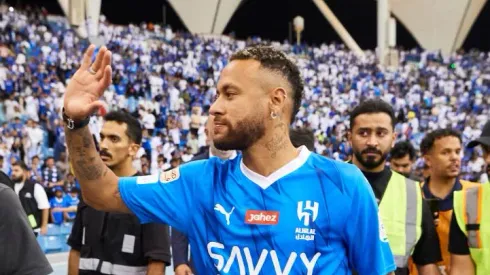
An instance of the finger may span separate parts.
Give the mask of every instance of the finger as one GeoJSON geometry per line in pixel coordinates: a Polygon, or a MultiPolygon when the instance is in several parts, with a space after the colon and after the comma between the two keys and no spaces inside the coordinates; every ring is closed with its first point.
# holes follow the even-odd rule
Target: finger
{"type": "Polygon", "coordinates": [[[81,70],[88,70],[91,64],[92,57],[95,47],[93,44],[91,44],[86,51],[83,57],[81,66],[80,67],[81,70]]]}
{"type": "Polygon", "coordinates": [[[102,79],[105,73],[104,68],[105,68],[109,65],[110,67],[111,63],[111,59],[112,55],[111,51],[107,50],[106,50],[102,58],[101,59],[101,63],[98,68],[97,70],[96,79],[98,80],[102,79]]]}
{"type": "Polygon", "coordinates": [[[102,60],[104,57],[104,55],[107,50],[108,49],[104,46],[101,48],[100,48],[95,60],[91,67],[92,69],[93,70],[97,72],[101,67],[102,60]]]}
{"type": "Polygon", "coordinates": [[[103,71],[103,76],[101,80],[99,81],[97,89],[97,93],[98,97],[101,97],[112,81],[112,70],[110,66],[108,64],[103,71]]]}

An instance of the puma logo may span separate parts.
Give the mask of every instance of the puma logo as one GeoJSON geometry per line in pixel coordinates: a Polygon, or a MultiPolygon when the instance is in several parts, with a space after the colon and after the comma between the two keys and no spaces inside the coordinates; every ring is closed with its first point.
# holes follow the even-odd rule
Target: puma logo
{"type": "Polygon", "coordinates": [[[214,210],[217,211],[225,216],[227,225],[230,225],[230,217],[233,212],[235,208],[235,207],[232,208],[230,212],[227,212],[221,204],[215,204],[214,210]]]}

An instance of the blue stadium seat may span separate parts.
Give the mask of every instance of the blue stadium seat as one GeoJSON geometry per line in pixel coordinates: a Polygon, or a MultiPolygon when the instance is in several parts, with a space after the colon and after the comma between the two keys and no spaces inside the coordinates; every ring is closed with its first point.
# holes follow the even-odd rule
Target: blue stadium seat
{"type": "Polygon", "coordinates": [[[71,232],[73,225],[73,223],[67,222],[60,225],[60,233],[63,234],[68,234],[68,236],[71,232]]]}
{"type": "Polygon", "coordinates": [[[52,253],[61,252],[63,248],[62,238],[59,238],[62,236],[44,236],[40,235],[37,240],[40,246],[44,253],[52,253]]]}
{"type": "Polygon", "coordinates": [[[62,234],[60,225],[52,224],[48,224],[48,230],[47,235],[50,236],[54,236],[62,234]]]}
{"type": "Polygon", "coordinates": [[[60,240],[62,243],[62,252],[69,252],[71,248],[67,243],[68,239],[70,235],[69,234],[65,234],[60,236],[59,235],[60,240]]]}

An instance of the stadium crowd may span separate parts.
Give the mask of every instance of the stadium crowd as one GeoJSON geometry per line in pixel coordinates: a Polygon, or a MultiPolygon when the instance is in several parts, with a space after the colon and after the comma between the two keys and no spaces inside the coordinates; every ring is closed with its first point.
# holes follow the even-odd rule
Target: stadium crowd
{"type": "MultiPolygon", "coordinates": [[[[311,129],[315,134],[315,152],[339,160],[350,160],[351,149],[347,139],[348,113],[365,98],[379,97],[390,103],[396,109],[397,119],[396,129],[399,141],[410,141],[417,149],[425,133],[440,128],[450,127],[461,132],[465,144],[480,135],[481,129],[490,115],[490,53],[472,51],[444,58],[437,53],[416,50],[400,51],[400,66],[384,68],[377,66],[374,52],[367,52],[366,58],[359,58],[341,45],[298,46],[285,43],[267,42],[255,37],[244,42],[228,37],[205,37],[173,32],[170,28],[151,24],[121,26],[111,25],[102,16],[99,29],[113,55],[113,83],[104,96],[110,110],[125,109],[139,119],[144,128],[142,147],[133,163],[141,173],[148,174],[167,169],[188,161],[207,145],[204,128],[209,108],[216,94],[215,83],[229,56],[236,50],[255,43],[270,43],[289,53],[296,59],[305,80],[305,98],[293,127],[311,129]]],[[[52,207],[70,207],[74,199],[61,203],[60,196],[77,198],[77,183],[69,168],[62,122],[59,118],[65,87],[78,64],[87,42],[77,37],[64,18],[28,11],[10,11],[1,15],[0,28],[0,89],[1,93],[0,106],[1,139],[0,144],[0,168],[10,176],[12,164],[21,159],[28,165],[33,180],[42,184],[48,191],[52,207]]],[[[488,182],[480,148],[464,151],[461,178],[477,182],[488,182]]],[[[101,116],[94,116],[89,125],[97,141],[102,122],[101,116]]],[[[418,151],[415,174],[421,175],[424,164],[418,151]]],[[[57,217],[56,222],[72,219],[72,214],[57,217]]]]}

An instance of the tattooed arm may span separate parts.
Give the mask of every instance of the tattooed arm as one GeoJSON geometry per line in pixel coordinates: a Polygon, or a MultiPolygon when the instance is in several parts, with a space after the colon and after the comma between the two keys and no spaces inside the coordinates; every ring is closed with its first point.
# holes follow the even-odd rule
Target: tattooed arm
{"type": "Polygon", "coordinates": [[[71,162],[76,177],[79,181],[81,188],[84,201],[91,206],[99,210],[110,212],[130,212],[122,200],[119,194],[118,183],[118,178],[102,161],[97,151],[91,134],[88,127],[86,126],[80,129],[72,130],[65,128],[66,141],[71,162]]]}

